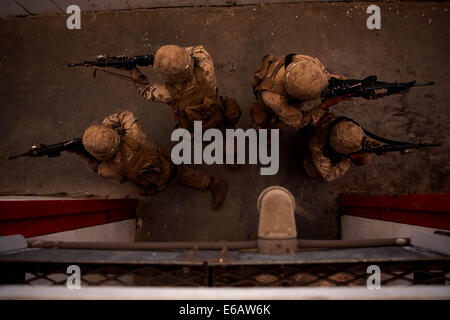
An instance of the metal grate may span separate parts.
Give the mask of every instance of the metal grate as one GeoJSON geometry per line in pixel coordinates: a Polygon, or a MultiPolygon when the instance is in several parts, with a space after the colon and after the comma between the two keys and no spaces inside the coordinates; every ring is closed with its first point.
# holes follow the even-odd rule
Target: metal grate
{"type": "MultiPolygon", "coordinates": [[[[215,286],[272,286],[281,287],[285,286],[292,287],[310,286],[314,287],[318,286],[322,287],[341,286],[365,286],[369,275],[366,271],[369,264],[322,264],[318,265],[291,265],[269,266],[232,267],[222,268],[216,268],[214,276],[215,282],[215,286]]],[[[448,285],[450,282],[450,276],[448,263],[415,263],[390,263],[377,264],[381,270],[381,284],[390,286],[395,285],[442,284],[448,285]]]]}
{"type": "MultiPolygon", "coordinates": [[[[449,261],[412,261],[399,263],[349,263],[319,264],[291,264],[211,266],[161,265],[123,265],[79,264],[81,271],[81,286],[189,286],[200,287],[204,286],[219,287],[309,287],[356,286],[365,286],[369,274],[365,273],[370,264],[377,264],[381,270],[381,284],[385,286],[403,286],[436,284],[449,285],[450,281],[449,261]]],[[[11,284],[44,285],[65,285],[68,275],[66,271],[69,264],[53,263],[1,263],[2,275],[0,282],[11,284]]]]}

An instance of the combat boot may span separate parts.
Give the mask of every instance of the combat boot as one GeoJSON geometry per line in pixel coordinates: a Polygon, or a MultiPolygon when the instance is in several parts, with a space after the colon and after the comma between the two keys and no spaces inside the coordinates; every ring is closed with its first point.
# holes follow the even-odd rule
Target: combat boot
{"type": "Polygon", "coordinates": [[[228,188],[228,184],[223,180],[221,179],[213,178],[211,183],[209,187],[213,194],[213,208],[214,210],[218,210],[223,204],[225,200],[228,188]]]}

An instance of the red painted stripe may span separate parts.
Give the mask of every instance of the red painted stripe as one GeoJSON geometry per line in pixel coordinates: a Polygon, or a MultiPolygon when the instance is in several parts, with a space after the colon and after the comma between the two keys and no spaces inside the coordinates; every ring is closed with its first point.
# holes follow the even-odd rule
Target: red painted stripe
{"type": "Polygon", "coordinates": [[[408,211],[390,210],[382,209],[380,218],[381,220],[407,224],[439,229],[450,230],[450,214],[434,213],[435,212],[408,211]]]}
{"type": "Polygon", "coordinates": [[[428,195],[408,195],[386,196],[341,196],[339,199],[342,214],[394,222],[446,230],[450,230],[450,194],[432,194],[428,195]]]}
{"type": "Polygon", "coordinates": [[[29,237],[64,231],[103,224],[133,218],[135,215],[135,210],[137,206],[137,199],[58,199],[54,200],[0,200],[0,235],[20,234],[29,237]]]}
{"type": "Polygon", "coordinates": [[[111,222],[124,220],[129,219],[135,217],[135,212],[134,208],[132,209],[112,210],[111,209],[108,213],[108,222],[111,222]]]}
{"type": "Polygon", "coordinates": [[[134,209],[124,209],[119,211],[113,211],[109,212],[105,211],[92,213],[81,213],[68,215],[45,217],[40,217],[18,220],[0,221],[0,235],[22,234],[25,237],[29,237],[59,232],[103,224],[122,220],[134,218],[134,209]]]}
{"type": "Polygon", "coordinates": [[[385,196],[343,196],[339,197],[339,202],[341,206],[372,208],[389,208],[402,210],[421,211],[429,211],[450,213],[450,194],[423,194],[421,195],[407,195],[385,196]]]}
{"type": "Polygon", "coordinates": [[[418,211],[448,212],[450,212],[450,194],[431,194],[427,195],[401,195],[394,197],[392,209],[396,209],[418,211]]]}
{"type": "Polygon", "coordinates": [[[390,207],[392,204],[393,196],[339,196],[339,205],[347,207],[362,207],[371,208],[390,207]]]}
{"type": "Polygon", "coordinates": [[[125,209],[136,208],[137,204],[137,199],[72,199],[69,200],[66,199],[62,200],[0,200],[0,221],[5,220],[11,220],[47,216],[66,215],[84,212],[95,212],[109,210],[125,209]]]}
{"type": "Polygon", "coordinates": [[[347,207],[343,207],[341,210],[343,215],[349,215],[362,217],[372,219],[380,219],[380,209],[374,208],[359,208],[347,207]]]}

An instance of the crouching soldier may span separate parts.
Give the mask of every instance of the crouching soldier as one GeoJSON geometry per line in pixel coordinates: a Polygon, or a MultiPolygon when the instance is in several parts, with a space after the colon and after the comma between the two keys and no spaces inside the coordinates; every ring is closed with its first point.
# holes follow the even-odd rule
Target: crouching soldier
{"type": "Polygon", "coordinates": [[[151,195],[163,190],[170,184],[177,182],[192,188],[200,190],[211,190],[213,195],[213,209],[218,210],[224,202],[227,190],[227,183],[220,179],[214,178],[199,170],[183,166],[174,165],[171,161],[169,152],[156,143],[150,140],[142,130],[137,118],[129,111],[123,111],[105,118],[100,126],[90,126],[83,134],[82,141],[85,152],[78,153],[97,174],[106,179],[115,179],[122,183],[130,181],[137,185],[142,195],[151,195]]]}
{"type": "Polygon", "coordinates": [[[219,96],[213,62],[210,55],[202,45],[182,48],[176,45],[165,45],[158,49],[154,57],[153,68],[157,75],[165,81],[165,83],[150,84],[146,76],[136,67],[130,69],[130,75],[134,82],[138,92],[145,100],[163,103],[170,105],[176,128],[183,128],[193,132],[193,121],[202,121],[203,129],[216,128],[221,129],[234,127],[241,115],[241,110],[235,99],[219,96]]]}
{"type": "Polygon", "coordinates": [[[313,126],[308,127],[298,132],[297,139],[297,150],[302,156],[303,166],[307,175],[312,178],[322,178],[328,182],[335,180],[343,176],[350,168],[351,163],[360,166],[369,164],[373,157],[373,153],[360,153],[366,143],[375,141],[365,135],[364,131],[359,124],[346,117],[340,117],[332,113],[329,113],[324,116],[313,126]]]}
{"type": "Polygon", "coordinates": [[[286,56],[276,57],[272,55],[266,55],[261,64],[255,71],[252,81],[252,86],[258,102],[251,105],[250,110],[251,117],[254,129],[267,128],[277,128],[281,129],[286,126],[290,126],[299,129],[311,124],[315,124],[326,112],[318,107],[305,111],[301,110],[306,101],[310,101],[319,99],[323,89],[328,86],[328,81],[332,76],[340,79],[345,78],[328,73],[317,58],[313,58],[309,56],[296,54],[290,54],[286,56]]]}

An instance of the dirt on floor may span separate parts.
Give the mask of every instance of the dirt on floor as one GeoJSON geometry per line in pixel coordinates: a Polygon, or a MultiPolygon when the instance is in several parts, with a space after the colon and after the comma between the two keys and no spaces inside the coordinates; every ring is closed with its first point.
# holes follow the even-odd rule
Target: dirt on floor
{"type": "MultiPolygon", "coordinates": [[[[257,195],[267,186],[281,185],[289,189],[308,214],[297,214],[298,237],[316,239],[338,238],[339,234],[337,199],[339,194],[400,194],[449,192],[449,85],[449,3],[419,2],[377,3],[381,8],[381,30],[368,30],[366,24],[368,3],[330,3],[326,2],[229,7],[175,8],[82,14],[81,29],[71,31],[66,28],[66,15],[21,17],[0,19],[0,186],[0,194],[51,194],[61,192],[81,196],[91,194],[102,197],[135,197],[140,200],[138,214],[144,221],[138,236],[139,240],[244,240],[257,230],[258,214],[256,208],[257,195]],[[141,197],[131,183],[124,184],[99,178],[72,153],[56,158],[6,160],[8,155],[25,152],[31,145],[41,142],[53,143],[80,136],[89,125],[100,122],[105,116],[128,108],[139,117],[143,128],[150,138],[169,149],[175,144],[169,140],[174,124],[168,106],[145,101],[139,97],[132,83],[98,73],[94,79],[91,70],[83,68],[68,68],[66,63],[81,61],[102,53],[131,55],[152,53],[164,43],[186,46],[203,44],[212,56],[221,93],[236,98],[244,111],[238,127],[250,128],[249,106],[254,100],[250,82],[253,71],[265,54],[282,55],[295,52],[318,57],[331,72],[358,79],[373,74],[386,81],[436,81],[433,87],[413,88],[409,94],[395,95],[374,101],[356,99],[341,104],[333,111],[355,119],[370,131],[387,138],[411,141],[440,141],[443,147],[423,150],[408,154],[391,154],[377,158],[368,167],[353,167],[349,173],[338,181],[330,183],[307,179],[296,161],[293,147],[295,132],[291,130],[281,138],[279,173],[273,176],[260,176],[258,165],[245,165],[235,172],[224,166],[198,166],[213,175],[226,179],[230,185],[227,201],[221,211],[211,211],[211,194],[175,185],[155,196],[141,197]]],[[[150,68],[142,68],[152,81],[159,81],[150,68]]]]}

